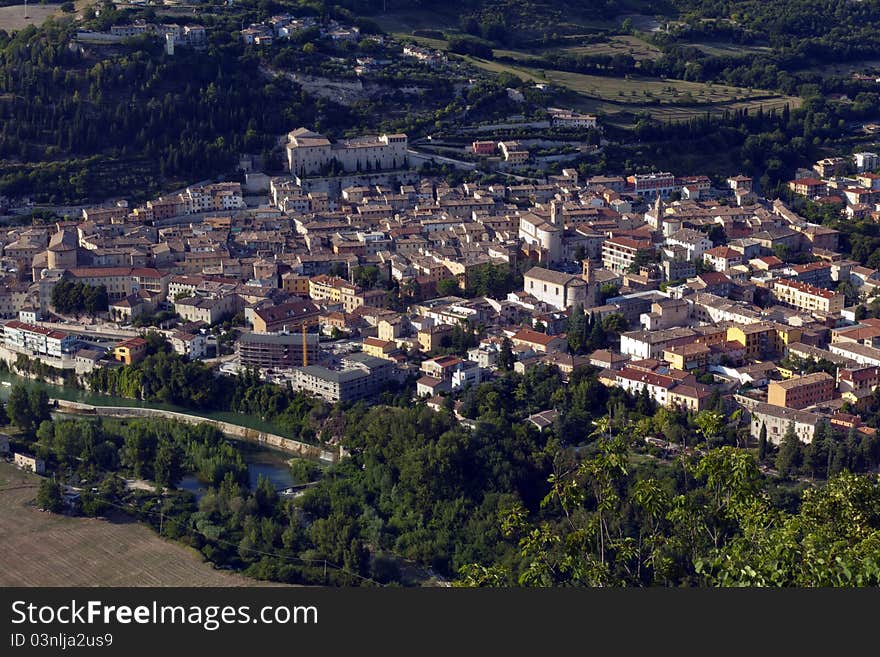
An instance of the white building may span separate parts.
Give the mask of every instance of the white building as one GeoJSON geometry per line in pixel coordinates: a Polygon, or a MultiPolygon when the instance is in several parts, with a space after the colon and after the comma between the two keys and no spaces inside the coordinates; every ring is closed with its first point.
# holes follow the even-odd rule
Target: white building
{"type": "Polygon", "coordinates": [[[880,157],[878,154],[871,152],[860,152],[853,155],[855,166],[858,172],[872,171],[876,169],[880,168],[880,157]]]}
{"type": "Polygon", "coordinates": [[[45,355],[57,358],[72,354],[75,349],[76,338],[72,335],[59,331],[24,323],[17,320],[13,320],[6,323],[3,327],[3,336],[5,345],[14,350],[35,355],[45,355]]]}
{"type": "Polygon", "coordinates": [[[691,229],[684,228],[677,231],[672,234],[666,239],[665,244],[672,246],[681,246],[686,252],[687,256],[687,260],[691,262],[702,259],[704,253],[712,249],[713,243],[704,233],[691,229]]]}
{"type": "Polygon", "coordinates": [[[588,291],[587,282],[578,276],[534,266],[524,274],[524,291],[539,300],[559,310],[563,310],[579,304],[585,306],[587,301],[588,291]]]}
{"type": "Polygon", "coordinates": [[[520,217],[518,237],[532,247],[536,248],[546,254],[546,258],[542,257],[542,262],[552,265],[561,261],[563,256],[563,231],[561,227],[553,224],[532,213],[525,213],[520,217]]]}

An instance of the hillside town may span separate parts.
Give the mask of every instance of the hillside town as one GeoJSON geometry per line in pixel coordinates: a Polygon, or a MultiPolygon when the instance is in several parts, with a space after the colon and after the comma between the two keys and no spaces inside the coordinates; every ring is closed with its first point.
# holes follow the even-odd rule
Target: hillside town
{"type": "MultiPolygon", "coordinates": [[[[722,404],[730,413],[740,408],[754,439],[762,432],[777,445],[791,424],[804,443],[822,421],[870,434],[857,413],[873,405],[880,380],[880,319],[870,316],[880,292],[880,273],[841,254],[838,231],[807,221],[780,201],[758,197],[748,176],[733,176],[717,186],[706,176],[680,177],[670,172],[582,178],[570,168],[540,184],[450,184],[408,168],[407,135],[364,136],[336,144],[311,129],[299,128],[288,136],[289,176],[273,177],[250,171],[241,182],[202,183],[131,208],[126,201],[81,209],[81,216],[51,223],[3,228],[0,314],[4,318],[0,356],[11,366],[27,372],[37,360],[54,376],[72,376],[84,386],[92,370],[136,364],[147,355],[147,332],[161,333],[179,356],[208,362],[227,375],[246,370],[333,403],[371,399],[390,386],[404,387],[438,409],[463,390],[505,372],[553,364],[566,376],[579,367],[593,366],[601,384],[648,396],[660,405],[695,412],[722,404]]],[[[845,214],[880,219],[880,183],[876,155],[861,152],[852,161],[819,161],[812,177],[792,180],[791,189],[818,198],[834,193],[846,201],[845,214]]],[[[554,409],[539,409],[530,422],[551,424],[554,409]]]]}

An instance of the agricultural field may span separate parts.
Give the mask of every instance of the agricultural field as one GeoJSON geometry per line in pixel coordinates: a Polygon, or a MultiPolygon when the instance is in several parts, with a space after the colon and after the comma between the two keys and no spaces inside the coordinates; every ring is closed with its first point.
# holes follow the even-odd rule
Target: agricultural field
{"type": "Polygon", "coordinates": [[[556,49],[560,53],[579,55],[609,55],[628,54],[636,60],[654,60],[662,57],[662,52],[651,44],[635,36],[625,35],[617,35],[608,38],[606,41],[575,46],[569,46],[556,49]]]}
{"type": "Polygon", "coordinates": [[[0,586],[250,586],[264,584],[240,575],[216,570],[193,550],[160,538],[152,529],[121,514],[108,520],[54,515],[37,509],[34,504],[40,477],[19,470],[9,463],[0,462],[0,553],[8,556],[0,573],[0,586]]]}

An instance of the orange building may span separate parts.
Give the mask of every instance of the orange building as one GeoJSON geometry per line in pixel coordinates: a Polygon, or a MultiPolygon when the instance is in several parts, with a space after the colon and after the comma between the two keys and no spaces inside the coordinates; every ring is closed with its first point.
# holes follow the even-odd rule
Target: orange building
{"type": "Polygon", "coordinates": [[[771,381],[768,386],[768,403],[772,405],[797,409],[802,409],[833,398],[835,389],[835,378],[825,372],[817,372],[812,374],[792,378],[782,381],[771,381]]]}
{"type": "Polygon", "coordinates": [[[114,359],[129,365],[136,363],[143,359],[146,355],[147,343],[143,338],[138,337],[134,337],[116,345],[114,349],[114,359]]]}

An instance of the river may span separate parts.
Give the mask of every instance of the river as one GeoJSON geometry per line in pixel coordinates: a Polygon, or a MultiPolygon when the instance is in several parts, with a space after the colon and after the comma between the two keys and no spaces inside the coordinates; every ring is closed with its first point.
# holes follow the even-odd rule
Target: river
{"type": "MultiPolygon", "coordinates": [[[[275,488],[280,491],[296,484],[292,476],[288,463],[290,456],[279,451],[245,442],[233,440],[241,452],[247,466],[251,491],[255,490],[260,476],[268,478],[275,488]]],[[[182,478],[177,487],[194,493],[197,499],[201,498],[207,490],[203,483],[193,474],[188,474],[182,478]]]]}
{"type": "Polygon", "coordinates": [[[227,422],[265,433],[274,434],[288,438],[297,438],[286,431],[258,417],[239,413],[224,411],[200,411],[171,404],[124,398],[86,391],[79,388],[36,381],[17,376],[8,372],[0,372],[0,401],[7,401],[12,385],[20,382],[45,388],[50,398],[83,403],[98,406],[128,407],[149,408],[175,412],[227,422]]]}

